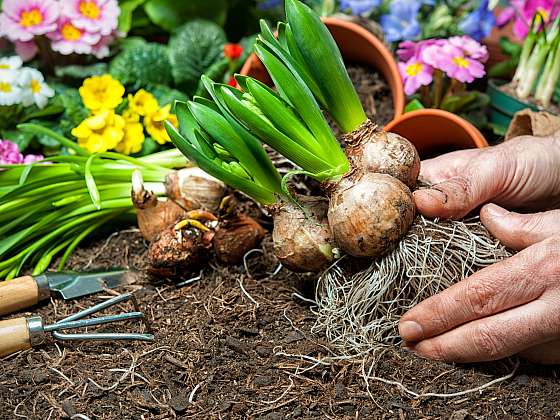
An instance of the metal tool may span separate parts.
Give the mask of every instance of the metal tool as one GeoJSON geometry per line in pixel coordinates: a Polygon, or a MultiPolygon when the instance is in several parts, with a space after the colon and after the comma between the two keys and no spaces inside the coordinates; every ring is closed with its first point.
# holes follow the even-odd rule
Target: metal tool
{"type": "Polygon", "coordinates": [[[37,276],[26,276],[0,283],[0,315],[9,314],[34,305],[50,297],[52,292],[57,292],[64,300],[80,297],[99,292],[106,288],[113,288],[120,284],[129,270],[119,270],[83,273],[75,272],[50,272],[37,276]]]}
{"type": "Polygon", "coordinates": [[[125,293],[77,313],[51,325],[45,325],[41,317],[37,316],[26,318],[19,318],[0,321],[0,357],[8,355],[21,350],[25,350],[43,343],[47,332],[51,332],[54,338],[60,340],[127,340],[154,341],[154,336],[144,314],[140,311],[134,296],[130,293],[125,293]],[[93,333],[62,333],[61,330],[74,329],[124,321],[133,319],[141,319],[146,327],[148,333],[113,333],[109,332],[93,333]],[[88,316],[127,300],[131,300],[135,308],[134,312],[84,319],[88,316]]]}

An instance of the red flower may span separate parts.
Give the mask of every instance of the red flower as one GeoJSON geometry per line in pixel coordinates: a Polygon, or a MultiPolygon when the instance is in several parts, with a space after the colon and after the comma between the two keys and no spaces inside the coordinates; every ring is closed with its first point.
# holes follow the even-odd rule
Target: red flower
{"type": "Polygon", "coordinates": [[[229,43],[224,46],[224,56],[229,59],[233,61],[239,59],[243,53],[243,49],[241,45],[239,44],[233,43],[229,43]]]}
{"type": "Polygon", "coordinates": [[[232,76],[231,75],[228,81],[228,85],[233,87],[236,88],[237,88],[238,85],[236,79],[232,76]]]}

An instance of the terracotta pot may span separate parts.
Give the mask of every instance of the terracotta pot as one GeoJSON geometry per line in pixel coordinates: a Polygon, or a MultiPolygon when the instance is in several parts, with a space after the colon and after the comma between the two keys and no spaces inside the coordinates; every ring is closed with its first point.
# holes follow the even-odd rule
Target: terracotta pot
{"type": "MultiPolygon", "coordinates": [[[[392,55],[382,42],[371,33],[357,24],[336,18],[324,18],[323,21],[329,29],[339,48],[346,63],[357,63],[367,65],[374,68],[380,72],[387,82],[392,93],[394,108],[394,118],[403,114],[405,103],[405,96],[402,82],[397,65],[392,55]]],[[[252,54],[239,72],[243,75],[250,76],[272,86],[272,82],[267,71],[256,55],[252,54]]]]}
{"type": "Polygon", "coordinates": [[[430,158],[448,152],[462,149],[487,147],[488,143],[480,131],[465,119],[449,112],[437,109],[422,109],[406,113],[390,122],[384,130],[396,133],[410,140],[416,147],[422,159],[430,158]]]}

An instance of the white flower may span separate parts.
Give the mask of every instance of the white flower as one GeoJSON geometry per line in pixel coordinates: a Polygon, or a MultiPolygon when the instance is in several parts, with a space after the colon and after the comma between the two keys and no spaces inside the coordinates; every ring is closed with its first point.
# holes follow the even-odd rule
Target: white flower
{"type": "Polygon", "coordinates": [[[13,70],[2,70],[0,73],[0,105],[5,105],[7,106],[21,103],[21,90],[18,84],[18,73],[13,70]]]}
{"type": "Polygon", "coordinates": [[[45,83],[43,75],[36,69],[26,67],[21,69],[19,79],[19,85],[22,90],[22,104],[25,106],[29,106],[35,103],[39,108],[43,108],[47,103],[49,98],[54,96],[54,90],[45,83]]]}
{"type": "Polygon", "coordinates": [[[12,57],[8,57],[0,58],[0,70],[15,70],[20,69],[22,65],[22,61],[20,57],[18,56],[10,56],[12,57]]]}

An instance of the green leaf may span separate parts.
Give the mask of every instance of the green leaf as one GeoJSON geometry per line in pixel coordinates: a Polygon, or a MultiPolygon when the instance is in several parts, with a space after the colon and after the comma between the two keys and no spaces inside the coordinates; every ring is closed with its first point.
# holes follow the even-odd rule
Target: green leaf
{"type": "Polygon", "coordinates": [[[61,78],[75,79],[80,81],[80,85],[83,79],[93,76],[99,76],[104,74],[108,72],[108,68],[107,63],[100,62],[95,64],[89,65],[79,65],[59,66],[55,67],[55,73],[56,77],[61,78]]]}
{"type": "Polygon", "coordinates": [[[85,179],[89,194],[92,201],[94,205],[97,210],[101,210],[101,198],[94,178],[91,172],[91,167],[93,160],[98,157],[95,153],[87,159],[85,166],[85,179]]]}
{"type": "Polygon", "coordinates": [[[317,14],[306,5],[297,0],[286,0],[286,16],[297,46],[301,54],[305,58],[305,62],[325,98],[327,110],[344,132],[350,132],[358,128],[367,118],[356,92],[349,77],[340,52],[332,36],[317,14]]]}
{"type": "Polygon", "coordinates": [[[189,99],[187,95],[180,91],[169,87],[165,85],[149,85],[145,87],[149,92],[153,94],[157,100],[159,105],[162,106],[169,104],[173,105],[175,101],[186,101],[189,99]]]}
{"type": "Polygon", "coordinates": [[[211,20],[220,25],[225,23],[227,15],[227,0],[185,0],[181,1],[175,0],[148,0],[144,6],[145,11],[149,18],[157,25],[170,32],[172,32],[179,26],[186,21],[198,18],[207,19],[211,20]]]}
{"type": "Polygon", "coordinates": [[[124,84],[131,85],[135,88],[143,87],[149,84],[155,84],[170,85],[173,79],[171,74],[169,57],[167,49],[164,45],[156,43],[147,43],[143,45],[134,45],[125,49],[112,60],[109,67],[110,74],[124,84]]]}
{"type": "Polygon", "coordinates": [[[406,113],[409,112],[417,110],[424,109],[425,108],[421,101],[419,99],[415,99],[411,101],[410,101],[405,108],[404,112],[406,113]]]}
{"type": "MultiPolygon", "coordinates": [[[[208,69],[204,73],[203,75],[216,82],[220,82],[224,80],[224,76],[228,73],[229,69],[229,60],[224,58],[216,62],[208,69]]],[[[204,83],[203,83],[202,78],[198,81],[198,86],[196,91],[196,95],[204,95],[205,91],[204,83]]]]}
{"type": "Polygon", "coordinates": [[[119,17],[118,28],[119,32],[123,32],[125,34],[129,32],[132,26],[132,17],[135,10],[140,6],[146,2],[146,0],[120,0],[119,3],[120,13],[119,17]]]}
{"type": "Polygon", "coordinates": [[[172,67],[172,73],[176,84],[184,91],[191,94],[196,91],[200,77],[205,73],[216,63],[223,59],[223,47],[227,40],[225,33],[219,26],[209,21],[197,20],[187,23],[178,29],[176,33],[171,38],[169,42],[170,59],[172,67]]]}
{"type": "Polygon", "coordinates": [[[20,152],[24,153],[34,136],[34,134],[27,132],[23,132],[19,130],[12,130],[8,131],[2,131],[2,138],[9,140],[18,145],[20,152]]]}

